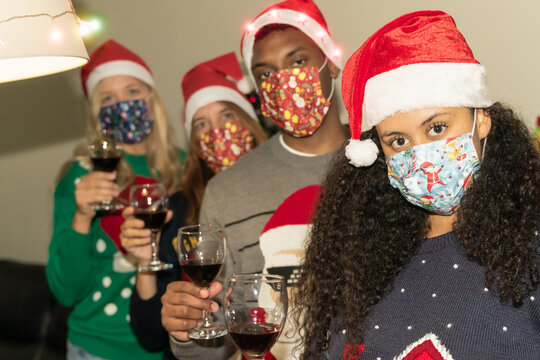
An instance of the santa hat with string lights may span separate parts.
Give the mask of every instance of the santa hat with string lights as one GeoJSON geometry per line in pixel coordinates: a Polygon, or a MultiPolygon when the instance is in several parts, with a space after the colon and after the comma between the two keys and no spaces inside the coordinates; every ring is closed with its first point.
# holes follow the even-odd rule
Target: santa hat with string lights
{"type": "Polygon", "coordinates": [[[84,92],[87,97],[91,95],[96,85],[103,79],[111,76],[122,75],[128,75],[138,79],[153,87],[154,83],[152,72],[147,64],[138,55],[119,43],[113,40],[108,40],[97,48],[90,56],[90,60],[81,70],[81,79],[84,92]]]}
{"type": "Polygon", "coordinates": [[[287,0],[269,7],[260,14],[246,26],[242,39],[241,46],[241,51],[244,61],[250,72],[251,62],[253,54],[253,48],[255,41],[255,37],[258,31],[267,25],[276,24],[288,25],[297,28],[313,40],[320,48],[329,60],[333,62],[338,68],[342,69],[341,55],[341,51],[336,45],[331,37],[325,20],[320,10],[312,0],[287,0]]]}
{"type": "Polygon", "coordinates": [[[349,122],[352,138],[346,148],[346,155],[352,164],[358,167],[371,165],[375,161],[379,150],[372,140],[360,140],[361,132],[372,128],[388,117],[398,112],[407,112],[424,108],[443,107],[461,107],[482,108],[492,105],[487,84],[485,68],[475,59],[472,52],[451,16],[441,11],[418,11],[401,16],[383,27],[370,37],[352,56],[346,63],[342,77],[342,92],[345,105],[349,115],[349,122]]]}
{"type": "Polygon", "coordinates": [[[181,86],[183,91],[184,99],[184,123],[187,133],[190,134],[193,117],[197,110],[204,106],[217,101],[227,101],[233,103],[238,106],[254,119],[258,121],[254,108],[248,99],[245,94],[252,92],[253,88],[250,81],[243,74],[235,54],[231,52],[202,63],[195,66],[184,75],[181,86]]]}

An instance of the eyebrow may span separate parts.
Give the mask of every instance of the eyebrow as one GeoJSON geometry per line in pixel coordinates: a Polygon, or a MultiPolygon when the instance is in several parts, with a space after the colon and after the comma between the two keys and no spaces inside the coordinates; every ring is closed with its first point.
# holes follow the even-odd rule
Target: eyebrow
{"type": "MultiPolygon", "coordinates": [[[[300,51],[305,50],[305,47],[301,46],[298,46],[298,47],[292,50],[285,55],[287,58],[291,57],[295,54],[300,51]]],[[[261,67],[268,66],[268,64],[263,62],[261,62],[253,65],[251,69],[252,69],[253,72],[256,68],[261,67]]]]}
{"type": "MultiPolygon", "coordinates": [[[[421,128],[428,124],[430,122],[435,118],[439,116],[448,114],[450,113],[444,112],[440,112],[432,115],[422,122],[418,127],[421,128]]],[[[395,131],[394,132],[386,133],[385,133],[380,137],[382,138],[395,135],[404,135],[404,133],[403,132],[395,131]]]]}

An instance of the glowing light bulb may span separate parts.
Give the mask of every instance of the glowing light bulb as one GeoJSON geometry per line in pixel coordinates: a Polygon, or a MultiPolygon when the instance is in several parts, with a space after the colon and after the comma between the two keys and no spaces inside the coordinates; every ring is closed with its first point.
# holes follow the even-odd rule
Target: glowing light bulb
{"type": "Polygon", "coordinates": [[[82,36],[87,36],[92,32],[90,23],[86,21],[82,21],[81,19],[79,26],[79,29],[82,36]]]}
{"type": "Polygon", "coordinates": [[[246,31],[250,33],[254,32],[255,30],[255,25],[253,23],[249,23],[246,27],[246,31]]]}
{"type": "Polygon", "coordinates": [[[325,40],[324,39],[326,35],[326,34],[323,30],[319,30],[317,33],[317,38],[318,36],[321,40],[325,40]]]}
{"type": "Polygon", "coordinates": [[[54,26],[52,30],[51,31],[51,35],[50,33],[51,38],[54,42],[58,42],[63,39],[63,34],[60,30],[55,27],[54,26]]]}
{"type": "Polygon", "coordinates": [[[306,25],[307,19],[307,18],[304,14],[300,14],[298,18],[298,23],[302,25],[306,25]]]}
{"type": "Polygon", "coordinates": [[[92,19],[89,24],[91,29],[91,30],[95,31],[99,31],[101,29],[102,25],[101,21],[98,19],[92,19]]]}
{"type": "Polygon", "coordinates": [[[269,16],[273,18],[273,19],[277,19],[279,16],[279,14],[277,10],[273,10],[269,12],[269,16]]]}
{"type": "Polygon", "coordinates": [[[341,57],[341,50],[339,48],[335,48],[332,52],[332,56],[335,58],[337,58],[341,57]]]}

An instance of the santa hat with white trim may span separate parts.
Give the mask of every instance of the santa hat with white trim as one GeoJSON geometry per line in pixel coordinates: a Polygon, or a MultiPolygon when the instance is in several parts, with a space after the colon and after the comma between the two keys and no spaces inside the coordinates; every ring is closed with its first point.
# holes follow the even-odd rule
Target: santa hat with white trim
{"type": "Polygon", "coordinates": [[[320,48],[329,60],[333,62],[340,70],[343,66],[341,56],[341,51],[336,45],[331,37],[325,20],[322,13],[312,0],[287,0],[269,7],[266,9],[247,25],[244,31],[241,44],[241,53],[245,63],[250,73],[251,63],[256,34],[259,30],[268,25],[277,24],[289,25],[298,29],[304,33],[314,41],[320,48]]]}
{"type": "Polygon", "coordinates": [[[254,108],[245,95],[253,90],[249,79],[244,76],[234,52],[231,52],[199,64],[194,67],[185,74],[182,80],[182,87],[184,98],[184,123],[188,136],[191,132],[191,128],[193,117],[197,110],[204,106],[217,101],[227,101],[233,103],[238,106],[256,121],[258,121],[254,108]]]}
{"type": "Polygon", "coordinates": [[[371,165],[377,157],[378,149],[371,139],[360,141],[361,132],[368,130],[395,113],[435,107],[460,107],[483,108],[493,104],[489,94],[485,69],[474,57],[472,52],[451,16],[441,11],[416,11],[402,16],[387,24],[371,36],[352,56],[346,63],[342,77],[342,92],[345,105],[349,115],[349,122],[352,138],[346,148],[346,155],[352,164],[358,167],[371,165]]]}
{"type": "Polygon", "coordinates": [[[103,79],[111,76],[122,75],[128,75],[138,79],[153,87],[154,81],[152,73],[148,65],[136,54],[114,40],[108,40],[97,48],[90,56],[90,60],[81,70],[81,78],[84,92],[87,97],[91,95],[96,85],[103,79]]]}

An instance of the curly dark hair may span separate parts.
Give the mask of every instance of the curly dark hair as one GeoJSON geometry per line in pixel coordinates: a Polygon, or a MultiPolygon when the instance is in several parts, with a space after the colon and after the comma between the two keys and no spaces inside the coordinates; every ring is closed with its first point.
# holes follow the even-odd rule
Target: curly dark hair
{"type": "MultiPolygon", "coordinates": [[[[296,295],[296,311],[294,315],[303,336],[304,357],[320,358],[324,351],[327,331],[333,318],[340,312],[343,320],[338,326],[347,328],[347,342],[362,343],[364,320],[373,306],[392,290],[393,281],[421,244],[429,231],[428,212],[411,204],[389,183],[384,155],[380,152],[375,163],[371,167],[357,168],[349,164],[343,151],[339,151],[325,181],[325,188],[317,208],[303,266],[304,275],[296,295]]],[[[538,257],[539,240],[535,233],[538,223],[540,192],[540,164],[539,155],[529,131],[511,109],[497,103],[485,110],[491,116],[492,124],[481,166],[474,183],[462,199],[453,228],[456,236],[470,258],[485,267],[485,281],[487,286],[497,291],[501,300],[519,306],[527,293],[535,289],[539,282],[538,257]]],[[[371,139],[380,147],[380,143],[376,132],[373,128],[362,137],[371,139]]]]}

